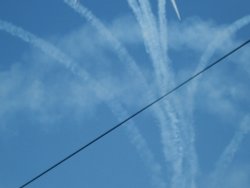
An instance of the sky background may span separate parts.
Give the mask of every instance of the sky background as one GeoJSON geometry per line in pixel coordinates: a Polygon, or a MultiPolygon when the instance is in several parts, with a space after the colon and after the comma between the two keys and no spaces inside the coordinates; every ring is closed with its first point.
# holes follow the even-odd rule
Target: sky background
{"type": "MultiPolygon", "coordinates": [[[[0,188],[16,188],[109,128],[144,106],[209,63],[217,59],[250,37],[250,4],[249,0],[235,1],[176,1],[181,17],[179,21],[171,2],[166,0],[165,11],[161,12],[162,26],[158,16],[158,1],[150,1],[150,10],[145,0],[141,0],[140,10],[145,10],[142,15],[136,14],[136,9],[132,9],[132,3],[138,0],[106,0],[100,1],[80,0],[70,5],[71,0],[46,0],[6,1],[0,0],[0,188]]],[[[73,187],[166,188],[212,188],[224,187],[233,188],[248,188],[250,184],[250,102],[249,98],[250,64],[249,44],[195,81],[176,92],[166,100],[159,103],[135,118],[125,126],[116,131],[28,186],[38,188],[51,187],[73,187]]]]}

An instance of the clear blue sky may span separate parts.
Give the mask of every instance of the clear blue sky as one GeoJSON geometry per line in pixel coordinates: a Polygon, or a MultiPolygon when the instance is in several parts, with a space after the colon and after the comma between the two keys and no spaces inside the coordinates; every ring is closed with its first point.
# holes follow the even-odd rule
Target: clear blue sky
{"type": "MultiPolygon", "coordinates": [[[[235,1],[176,1],[181,17],[179,21],[170,0],[166,0],[166,14],[160,14],[167,22],[160,27],[158,13],[158,1],[150,1],[151,13],[142,7],[146,1],[141,0],[139,9],[143,12],[140,16],[132,7],[132,3],[140,0],[115,0],[94,1],[90,0],[78,0],[74,10],[62,0],[24,1],[0,1],[0,188],[16,188],[101,133],[137,110],[162,93],[244,41],[250,38],[250,4],[249,0],[235,1]],[[90,10],[92,15],[87,19],[76,10],[90,10]]],[[[250,45],[235,54],[191,84],[173,94],[168,100],[162,102],[138,116],[126,126],[116,131],[30,185],[35,188],[53,187],[124,188],[209,188],[213,187],[246,188],[250,187],[250,102],[249,98],[250,66],[250,45]]]]}

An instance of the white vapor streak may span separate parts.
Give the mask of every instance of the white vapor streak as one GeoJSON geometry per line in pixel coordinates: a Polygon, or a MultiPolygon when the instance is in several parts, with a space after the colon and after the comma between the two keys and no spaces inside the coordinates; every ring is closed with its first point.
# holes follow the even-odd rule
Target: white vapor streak
{"type": "MultiPolygon", "coordinates": [[[[229,40],[234,34],[243,28],[250,24],[250,15],[247,15],[237,20],[232,24],[227,27],[222,31],[217,34],[217,35],[209,45],[203,54],[197,67],[195,72],[196,72],[203,68],[209,61],[214,53],[225,44],[225,42],[229,40]]],[[[193,101],[195,97],[195,94],[197,90],[199,84],[199,80],[195,80],[190,84],[189,89],[188,96],[190,103],[190,107],[193,107],[194,102],[193,101]]],[[[193,109],[190,110],[193,111],[193,109]]]]}
{"type": "MultiPolygon", "coordinates": [[[[99,19],[89,10],[78,2],[76,2],[72,0],[64,0],[65,3],[82,16],[94,27],[95,27],[100,34],[105,37],[105,39],[111,43],[113,48],[115,49],[115,52],[117,52],[120,59],[122,61],[128,62],[128,66],[129,66],[131,71],[133,71],[134,76],[138,78],[141,82],[142,87],[147,91],[149,91],[148,86],[145,81],[145,79],[139,68],[137,67],[136,63],[119,41],[118,41],[99,19]]],[[[154,156],[153,155],[149,148],[146,149],[149,150],[145,153],[147,153],[151,152],[152,156],[154,156]]],[[[154,111],[154,112],[158,117],[158,112],[154,111]]],[[[163,185],[165,180],[161,180],[163,183],[159,183],[163,185]]],[[[138,136],[138,138],[142,138],[142,136],[138,136]]],[[[153,93],[149,93],[150,96],[153,93]]],[[[142,142],[146,143],[146,140],[142,142]]],[[[158,179],[160,178],[156,178],[154,179],[158,179]]]]}
{"type": "Polygon", "coordinates": [[[158,12],[159,26],[159,30],[160,40],[164,56],[167,57],[166,52],[167,54],[167,46],[168,42],[167,33],[167,28],[166,11],[166,0],[158,0],[158,6],[159,14],[158,12]]]}
{"type": "MultiPolygon", "coordinates": [[[[75,11],[79,13],[96,28],[100,33],[103,36],[110,42],[118,54],[119,57],[123,62],[124,60],[129,63],[130,69],[136,75],[140,77],[141,80],[144,80],[143,76],[139,76],[142,74],[141,73],[139,69],[136,65],[132,58],[129,55],[125,48],[121,45],[119,41],[114,38],[114,37],[109,31],[101,22],[98,18],[97,18],[86,8],[79,3],[74,2],[71,0],[65,0],[63,1],[75,10],[75,11]]],[[[158,56],[154,56],[154,62],[158,62],[160,63],[156,65],[161,65],[161,67],[158,67],[154,70],[161,70],[159,71],[163,73],[161,74],[156,74],[161,76],[161,79],[157,79],[160,80],[165,82],[170,80],[172,79],[165,79],[170,75],[169,71],[168,74],[165,69],[166,69],[164,62],[158,57],[163,57],[160,55],[156,55],[158,56]]],[[[158,34],[157,27],[156,28],[156,23],[154,20],[155,27],[148,27],[148,29],[151,28],[155,28],[155,30],[153,30],[153,34],[149,33],[150,39],[150,43],[154,43],[153,47],[158,46],[154,49],[154,53],[150,53],[153,54],[161,54],[159,39],[158,37],[155,43],[154,39],[156,35],[157,38],[158,34]]],[[[167,132],[167,131],[164,124],[162,123],[166,124],[166,120],[165,122],[161,122],[161,128],[165,130],[160,132],[167,132]]],[[[138,7],[138,3],[134,2],[132,2],[133,6],[138,7]]],[[[155,113],[158,117],[158,118],[162,119],[159,116],[158,109],[155,113]]],[[[144,7],[144,11],[149,11],[146,6],[144,7]]],[[[161,87],[168,85],[166,84],[161,84],[161,87]]],[[[152,50],[152,46],[149,46],[149,49],[152,50]]],[[[143,83],[144,88],[147,88],[145,83],[144,85],[143,83]]],[[[146,28],[142,30],[146,32],[146,28]]],[[[141,3],[145,5],[143,1],[141,3]]],[[[175,135],[174,133],[174,139],[175,137],[176,133],[175,135]]],[[[164,141],[165,145],[167,144],[164,141]]],[[[140,12],[138,8],[137,11],[139,11],[140,12]]],[[[173,119],[172,117],[172,121],[174,121],[173,119]]],[[[176,152],[171,152],[174,153],[176,152]]]]}
{"type": "MultiPolygon", "coordinates": [[[[133,122],[134,121],[130,121],[128,126],[127,127],[128,134],[132,143],[134,144],[141,158],[143,158],[147,165],[147,166],[152,173],[152,178],[151,176],[152,182],[154,187],[161,188],[165,188],[166,184],[163,178],[162,179],[161,165],[158,163],[156,161],[153,154],[148,147],[148,145],[146,141],[142,135],[141,134],[139,130],[133,122]]],[[[118,103],[113,103],[111,108],[113,113],[117,115],[118,119],[121,121],[125,118],[123,117],[128,117],[128,115],[124,109],[122,109],[121,105],[117,104],[118,103]]]]}
{"type": "Polygon", "coordinates": [[[89,79],[87,72],[83,71],[84,70],[80,71],[76,64],[67,56],[57,48],[53,45],[42,39],[37,37],[33,34],[27,31],[8,22],[0,20],[0,30],[7,32],[12,35],[17,37],[30,44],[38,48],[42,51],[55,59],[71,70],[74,73],[80,75],[83,80],[86,81],[89,79]]]}
{"type": "MultiPolygon", "coordinates": [[[[73,0],[64,0],[64,3],[68,5],[70,7],[76,12],[77,12],[88,21],[91,25],[97,29],[97,30],[101,35],[102,36],[106,38],[104,39],[110,42],[112,46],[116,51],[120,60],[123,61],[128,62],[128,65],[134,76],[136,76],[140,78],[139,80],[145,80],[145,79],[142,73],[136,64],[136,63],[133,59],[129,54],[126,49],[113,35],[97,17],[89,10],[78,2],[76,2],[73,0]]],[[[145,87],[147,88],[146,84],[142,82],[141,84],[145,87]]]]}
{"type": "Polygon", "coordinates": [[[172,5],[176,13],[179,20],[181,20],[181,18],[177,5],[175,0],[171,0],[172,5]]]}
{"type": "MultiPolygon", "coordinates": [[[[163,87],[169,85],[169,86],[173,85],[174,81],[174,77],[170,68],[168,64],[167,47],[167,30],[165,10],[165,5],[164,1],[159,2],[159,20],[160,26],[158,30],[154,15],[151,9],[149,1],[138,0],[140,3],[142,12],[141,19],[145,22],[140,24],[143,32],[150,30],[149,34],[148,39],[146,38],[151,54],[150,54],[153,62],[155,66],[155,71],[160,91],[163,92],[166,88],[163,87]],[[160,37],[164,37],[163,39],[160,37]]],[[[172,161],[174,170],[172,182],[172,187],[180,187],[184,186],[185,182],[183,175],[183,170],[184,144],[183,137],[181,135],[186,133],[185,125],[181,121],[181,115],[177,113],[180,112],[173,110],[175,103],[165,102],[164,108],[170,121],[170,126],[166,126],[166,121],[161,121],[161,131],[171,131],[170,142],[176,147],[171,150],[176,158],[172,161]],[[178,127],[183,124],[183,129],[178,127]],[[180,115],[180,118],[176,115],[180,115]]],[[[168,150],[171,148],[164,148],[168,150]]],[[[180,110],[182,108],[177,108],[180,110]]]]}
{"type": "Polygon", "coordinates": [[[220,183],[222,177],[228,167],[232,161],[236,153],[246,134],[248,134],[250,130],[250,115],[248,115],[244,117],[240,125],[240,127],[238,131],[235,134],[228,145],[225,149],[221,156],[220,156],[218,161],[217,161],[215,169],[212,176],[213,181],[212,184],[217,185],[215,184],[220,183]]]}
{"type": "MultiPolygon", "coordinates": [[[[185,150],[186,156],[187,154],[187,159],[186,159],[189,164],[190,171],[189,171],[182,175],[187,177],[184,178],[190,177],[189,178],[185,180],[187,185],[189,181],[189,184],[190,188],[194,188],[195,186],[195,178],[197,173],[198,166],[196,152],[194,146],[194,138],[195,140],[194,131],[192,126],[192,122],[188,123],[186,122],[188,121],[182,120],[181,127],[182,137],[185,150]]],[[[168,39],[167,36],[167,30],[166,9],[166,0],[158,0],[158,7],[159,13],[158,11],[159,27],[159,32],[160,40],[162,47],[163,51],[164,59],[168,59],[167,52],[168,39]]],[[[182,19],[181,18],[175,1],[172,1],[173,6],[176,12],[179,19],[180,20],[182,19]]],[[[177,107],[179,114],[180,112],[181,106],[176,103],[177,107]]],[[[177,177],[175,181],[175,183],[179,181],[177,177]]],[[[178,188],[178,185],[174,186],[178,188]]],[[[182,118],[179,119],[183,119],[183,116],[182,118]]]]}
{"type": "MultiPolygon", "coordinates": [[[[12,24],[8,22],[0,20],[0,29],[12,35],[17,37],[30,44],[38,48],[46,54],[50,56],[58,61],[68,68],[75,74],[85,81],[91,82],[97,91],[101,91],[102,92],[97,92],[99,98],[102,100],[107,100],[107,96],[110,92],[108,91],[93,79],[91,77],[87,72],[76,65],[68,56],[63,53],[57,48],[48,42],[23,29],[12,24]]],[[[134,126],[132,121],[129,122],[133,125],[128,129],[134,139],[133,142],[136,143],[136,146],[140,153],[143,153],[143,158],[145,158],[148,165],[153,174],[152,178],[153,182],[157,187],[161,188],[165,188],[165,183],[161,176],[161,172],[160,165],[155,161],[153,153],[149,149],[147,145],[146,141],[142,136],[136,127],[134,126]]],[[[108,104],[110,108],[117,117],[121,120],[123,118],[128,116],[127,112],[123,109],[119,103],[115,102],[110,102],[109,100],[108,104]]]]}
{"type": "MultiPolygon", "coordinates": [[[[195,73],[202,69],[208,62],[210,58],[211,60],[212,55],[223,45],[225,41],[229,40],[235,33],[244,27],[250,24],[250,14],[239,19],[229,26],[227,27],[222,31],[217,34],[217,35],[209,45],[205,51],[200,59],[200,61],[195,71],[193,72],[195,73]]],[[[191,109],[194,106],[194,102],[195,94],[196,93],[199,82],[199,80],[194,80],[190,85],[188,89],[188,90],[189,105],[191,109]]],[[[190,110],[190,113],[194,112],[193,111],[193,109],[190,110]]]]}
{"type": "MultiPolygon", "coordinates": [[[[164,1],[159,2],[160,8],[159,7],[160,24],[163,27],[158,30],[154,15],[152,12],[150,5],[148,1],[138,0],[139,4],[134,0],[127,0],[136,17],[141,28],[143,35],[145,46],[148,50],[154,66],[154,70],[156,75],[156,79],[161,93],[173,85],[174,81],[174,76],[173,76],[167,61],[168,60],[167,55],[165,50],[167,50],[166,44],[161,44],[168,41],[161,41],[162,37],[166,38],[166,30],[163,30],[166,25],[165,15],[165,11],[162,5],[164,5],[164,1]]],[[[161,117],[160,122],[160,128],[162,133],[162,143],[163,143],[165,159],[169,162],[168,160],[170,153],[175,157],[170,159],[173,166],[173,171],[174,173],[172,181],[172,187],[178,187],[184,183],[182,176],[183,172],[182,166],[183,160],[183,151],[184,143],[180,133],[182,133],[178,125],[180,125],[180,120],[177,116],[175,111],[173,111],[173,105],[166,101],[162,107],[166,113],[165,115],[169,118],[170,121],[166,121],[166,119],[161,117]],[[170,132],[170,134],[166,135],[165,132],[170,132]],[[174,147],[169,147],[170,145],[174,145],[174,147]],[[167,123],[165,122],[170,122],[169,124],[167,123]],[[161,120],[165,119],[165,121],[161,120]]],[[[185,128],[183,128],[183,132],[185,132],[185,128]]]]}
{"type": "Polygon", "coordinates": [[[171,85],[173,81],[171,72],[170,68],[167,63],[167,59],[161,47],[161,43],[160,39],[159,32],[154,14],[152,12],[150,4],[147,0],[138,0],[139,2],[139,7],[135,7],[134,9],[131,5],[131,7],[140,25],[145,43],[145,45],[149,52],[150,57],[152,60],[154,67],[154,69],[159,87],[161,90],[161,92],[165,91],[171,85]],[[142,10],[138,13],[137,11],[138,9],[142,10]]]}
{"type": "MultiPolygon", "coordinates": [[[[200,59],[200,61],[194,72],[195,73],[202,69],[208,62],[210,58],[211,60],[212,55],[223,45],[225,41],[229,40],[237,31],[250,24],[250,14],[239,19],[229,26],[224,29],[223,31],[219,32],[213,40],[209,45],[203,54],[200,59]]],[[[194,105],[194,101],[195,93],[196,93],[199,82],[199,80],[194,80],[190,85],[188,89],[188,90],[189,105],[191,109],[194,105]]],[[[190,115],[193,111],[193,110],[192,108],[190,111],[190,115]]]]}
{"type": "MultiPolygon", "coordinates": [[[[232,24],[217,35],[214,39],[209,45],[205,52],[203,54],[197,67],[195,71],[195,73],[203,68],[218,48],[222,46],[225,41],[226,41],[234,34],[239,30],[249,24],[250,24],[250,15],[243,17],[232,24]]],[[[187,95],[188,100],[189,112],[189,116],[191,117],[194,111],[193,106],[194,108],[194,104],[195,94],[197,90],[199,82],[199,80],[195,80],[189,85],[188,90],[188,97],[187,95]]],[[[195,176],[197,173],[197,167],[194,166],[193,162],[191,162],[190,166],[193,167],[192,172],[190,173],[194,174],[191,176],[195,176]]],[[[195,138],[191,138],[193,143],[195,138]]],[[[194,134],[189,136],[194,137],[194,134]]],[[[194,143],[190,144],[194,146],[194,143]]],[[[193,148],[190,149],[194,150],[193,148]]]]}

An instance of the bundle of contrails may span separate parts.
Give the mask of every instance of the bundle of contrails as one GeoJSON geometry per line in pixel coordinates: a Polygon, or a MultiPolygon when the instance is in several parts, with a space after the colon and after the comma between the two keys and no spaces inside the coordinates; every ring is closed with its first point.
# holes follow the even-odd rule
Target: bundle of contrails
{"type": "MultiPolygon", "coordinates": [[[[198,165],[198,158],[195,148],[195,134],[192,120],[194,97],[196,91],[199,83],[196,80],[191,86],[186,97],[188,98],[190,109],[187,116],[179,102],[178,95],[170,100],[166,101],[152,108],[152,114],[158,123],[156,125],[159,129],[163,153],[165,160],[164,166],[157,161],[155,156],[149,147],[147,141],[135,125],[127,126],[128,135],[147,167],[152,178],[152,183],[154,187],[161,188],[169,187],[174,188],[195,188],[197,183],[196,180],[199,168],[198,165]],[[166,168],[170,173],[171,177],[164,176],[162,168],[166,168]]],[[[152,62],[155,79],[157,83],[158,91],[152,92],[137,63],[122,44],[100,20],[88,9],[78,1],[72,0],[64,0],[64,3],[70,7],[92,25],[110,43],[121,62],[125,62],[133,74],[139,79],[149,98],[155,98],[155,96],[165,92],[175,84],[175,77],[168,55],[168,40],[166,12],[166,0],[158,0],[158,14],[156,15],[153,11],[149,0],[127,0],[130,7],[140,27],[145,48],[152,62]]],[[[0,30],[7,32],[38,48],[46,54],[50,56],[81,78],[83,82],[91,82],[93,86],[100,91],[98,97],[106,102],[119,120],[121,120],[129,114],[125,108],[117,101],[112,100],[112,97],[106,89],[86,71],[81,68],[74,60],[52,44],[17,26],[5,21],[0,20],[0,30]]],[[[242,125],[217,162],[212,177],[215,177],[223,171],[231,162],[244,136],[250,130],[247,126],[250,122],[248,115],[242,123],[242,125]]],[[[217,36],[204,53],[200,61],[198,68],[205,66],[214,52],[227,40],[239,30],[250,23],[250,16],[246,16],[238,20],[217,36]]],[[[179,19],[181,19],[175,0],[171,0],[172,4],[179,19]]],[[[135,124],[132,120],[129,124],[135,124]]]]}

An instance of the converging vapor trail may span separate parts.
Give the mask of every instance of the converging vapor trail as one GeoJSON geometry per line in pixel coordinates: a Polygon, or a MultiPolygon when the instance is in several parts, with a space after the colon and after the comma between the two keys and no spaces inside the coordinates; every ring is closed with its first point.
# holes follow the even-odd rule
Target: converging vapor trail
{"type": "MultiPolygon", "coordinates": [[[[244,27],[245,27],[250,24],[250,14],[239,19],[229,26],[224,29],[220,32],[217,35],[209,45],[203,54],[200,59],[200,61],[195,71],[193,72],[196,72],[202,68],[205,67],[215,52],[222,47],[224,43],[230,39],[234,34],[244,27]]],[[[188,91],[187,96],[189,103],[188,101],[189,110],[189,116],[192,117],[193,112],[194,114],[194,108],[193,110],[194,104],[195,95],[197,91],[199,85],[199,81],[201,80],[195,80],[194,82],[190,84],[190,86],[187,91],[188,91]]],[[[222,158],[227,158],[226,155],[230,153],[236,153],[232,151],[228,152],[224,153],[226,152],[224,152],[217,163],[216,167],[215,172],[220,171],[223,169],[222,167],[225,163],[221,164],[222,166],[219,165],[222,158]]],[[[195,169],[194,166],[193,162],[191,162],[190,167],[193,169],[191,173],[192,173],[194,177],[197,173],[196,167],[195,169]]],[[[191,144],[189,145],[191,146],[195,145],[194,144],[194,137],[191,144]]],[[[237,148],[240,145],[236,145],[236,147],[232,149],[237,150],[237,148]]],[[[233,147],[227,147],[228,149],[226,150],[230,150],[233,147]]],[[[189,135],[191,138],[195,136],[191,134],[191,135],[189,135]]],[[[236,134],[241,134],[242,132],[240,131],[236,134]]],[[[191,150],[195,150],[192,146],[191,150]]],[[[236,137],[240,137],[242,136],[240,135],[236,137]]],[[[193,156],[194,159],[197,156],[193,156]]],[[[194,131],[192,129],[191,133],[194,131]]],[[[190,152],[191,154],[195,152],[190,152]]],[[[229,162],[226,164],[229,165],[229,162]]],[[[245,136],[245,134],[241,135],[245,136]]]]}
{"type": "MultiPolygon", "coordinates": [[[[64,2],[72,8],[82,16],[99,31],[101,35],[105,37],[112,45],[118,54],[118,56],[121,60],[129,63],[130,70],[135,73],[135,75],[139,76],[140,80],[144,80],[143,76],[140,76],[141,74],[140,69],[136,65],[135,61],[131,58],[127,51],[121,44],[102,23],[98,18],[93,15],[90,11],[78,2],[71,0],[64,0],[64,2]]],[[[161,75],[161,79],[158,79],[158,81],[161,80],[161,84],[162,92],[168,84],[166,83],[173,80],[166,78],[172,73],[164,71],[166,70],[165,64],[165,58],[163,61],[162,49],[160,46],[159,38],[155,40],[156,36],[158,36],[158,31],[155,20],[154,22],[154,26],[148,28],[153,28],[148,35],[150,38],[148,43],[154,43],[154,45],[149,44],[148,47],[149,51],[155,50],[151,54],[154,58],[154,62],[159,62],[156,66],[160,65],[161,67],[156,68],[155,71],[161,71],[157,75],[161,75]],[[155,48],[153,47],[158,46],[155,48]]],[[[155,115],[157,116],[160,123],[159,125],[161,130],[162,143],[166,149],[164,151],[166,158],[172,158],[174,161],[177,155],[176,148],[180,149],[180,144],[175,148],[176,144],[173,144],[171,140],[175,140],[177,134],[178,136],[179,134],[175,125],[174,127],[175,131],[171,131],[171,125],[169,130],[166,126],[166,118],[164,117],[164,113],[160,113],[161,109],[158,107],[156,107],[155,115]],[[168,133],[170,132],[174,132],[174,134],[168,133]],[[168,151],[171,147],[171,152],[168,151]],[[170,152],[173,157],[170,157],[170,152]]],[[[164,107],[168,111],[167,113],[171,122],[170,124],[176,123],[176,118],[169,105],[164,107]]],[[[143,14],[150,12],[150,6],[144,0],[139,2],[144,5],[144,10],[143,14]]],[[[181,162],[178,162],[178,165],[175,165],[175,171],[181,169],[176,166],[180,166],[181,162]]],[[[149,21],[155,19],[152,13],[149,17],[149,21]]],[[[147,85],[144,81],[143,88],[147,89],[147,85]]],[[[174,141],[179,143],[181,141],[174,141]]],[[[142,30],[146,32],[146,29],[142,30]]],[[[181,159],[181,157],[178,158],[181,159]]]]}
{"type": "MultiPolygon", "coordinates": [[[[26,42],[38,48],[46,54],[58,61],[71,70],[73,74],[80,77],[84,82],[90,82],[97,91],[102,91],[101,95],[97,93],[99,98],[107,103],[114,114],[119,120],[129,115],[123,107],[117,102],[105,101],[111,97],[104,95],[110,93],[89,75],[86,71],[76,65],[74,61],[62,52],[56,47],[50,43],[21,28],[14,25],[8,22],[0,20],[0,29],[12,35],[17,37],[26,42]]],[[[142,156],[145,160],[149,169],[152,173],[152,180],[154,185],[159,188],[165,188],[165,183],[163,179],[161,174],[160,165],[155,161],[153,153],[149,149],[147,145],[146,141],[142,136],[139,131],[134,124],[132,120],[130,123],[132,127],[127,129],[132,137],[132,142],[135,143],[138,150],[143,156],[142,156]]]]}
{"type": "MultiPolygon", "coordinates": [[[[102,24],[100,20],[95,17],[90,11],[78,2],[77,3],[71,0],[65,0],[63,1],[75,10],[75,11],[79,13],[93,25],[99,31],[101,35],[105,36],[112,45],[113,45],[121,60],[126,61],[128,62],[130,66],[130,70],[135,72],[135,73],[140,75],[141,74],[139,68],[136,67],[134,62],[127,52],[122,46],[119,42],[120,41],[116,40],[106,27],[102,24]]],[[[177,155],[174,147],[171,140],[173,140],[175,136],[175,134],[170,134],[167,132],[171,132],[166,126],[166,118],[165,118],[163,113],[159,112],[160,110],[159,108],[155,113],[156,115],[160,121],[160,126],[162,137],[162,142],[164,146],[165,147],[169,148],[171,147],[172,149],[170,153],[175,156],[177,155]],[[166,140],[166,139],[171,139],[167,141],[166,140]]],[[[157,37],[158,35],[158,31],[156,26],[156,22],[154,20],[154,26],[152,27],[147,27],[149,28],[153,28],[152,34],[148,34],[151,38],[149,43],[154,43],[153,47],[158,45],[159,46],[154,49],[154,52],[150,54],[153,55],[159,52],[161,53],[161,49],[159,45],[159,39],[157,39],[157,42],[153,42],[156,35],[157,37]]],[[[167,86],[167,83],[162,83],[163,80],[167,81],[172,79],[166,79],[166,77],[170,74],[162,71],[166,68],[163,68],[164,63],[161,63],[164,60],[158,58],[162,58],[162,55],[157,55],[159,56],[154,56],[154,62],[158,62],[159,61],[161,64],[161,67],[158,67],[154,70],[158,70],[162,72],[163,72],[160,80],[161,80],[161,86],[167,86]]],[[[170,108],[168,107],[168,114],[170,115],[170,119],[172,119],[172,122],[176,122],[176,118],[175,118],[173,113],[169,111],[170,108]]],[[[148,12],[149,11],[150,13],[149,6],[143,1],[140,2],[144,5],[144,11],[148,12]]],[[[169,154],[168,149],[164,149],[166,156],[167,154],[169,159],[169,154]]],[[[154,19],[152,13],[150,18],[150,20],[154,19]]],[[[149,48],[152,49],[152,45],[148,44],[149,48]]],[[[174,159],[177,157],[171,157],[174,159]]],[[[148,88],[144,86],[145,89],[148,88]]],[[[179,167],[177,168],[175,169],[179,169],[179,167]]],[[[142,77],[139,78],[143,79],[142,77]]],[[[159,75],[158,72],[157,75],[159,75]]]]}
{"type": "MultiPolygon", "coordinates": [[[[97,29],[101,36],[105,37],[106,40],[111,43],[112,46],[115,50],[120,60],[123,61],[127,62],[129,67],[131,71],[130,73],[134,76],[140,78],[138,79],[142,81],[145,80],[145,79],[142,73],[136,63],[133,59],[129,54],[126,49],[113,35],[105,26],[92,12],[82,5],[77,1],[73,0],[64,0],[64,3],[71,7],[74,11],[78,13],[88,21],[93,27],[97,29]]],[[[147,87],[146,83],[142,82],[143,87],[147,87]]]]}
{"type": "MultiPolygon", "coordinates": [[[[105,25],[89,10],[81,4],[78,2],[73,1],[75,0],[64,0],[64,4],[65,3],[82,16],[94,27],[95,27],[100,34],[101,35],[105,37],[105,39],[111,43],[114,49],[121,61],[123,61],[127,62],[131,72],[133,73],[134,77],[137,77],[141,83],[143,89],[144,87],[147,92],[148,90],[148,94],[147,94],[150,98],[154,96],[150,91],[149,86],[148,86],[142,73],[138,67],[137,67],[136,63],[127,51],[125,47],[116,39],[105,25]]],[[[155,115],[159,120],[163,119],[165,120],[164,116],[160,111],[160,109],[156,106],[153,110],[153,111],[155,115]]]]}
{"type": "MultiPolygon", "coordinates": [[[[160,92],[162,92],[170,86],[175,82],[174,76],[169,64],[168,60],[167,51],[167,28],[165,10],[165,0],[159,0],[158,3],[159,13],[158,11],[159,23],[159,29],[157,26],[155,17],[151,9],[149,1],[137,0],[127,0],[140,26],[143,35],[144,41],[145,46],[149,53],[151,59],[153,63],[157,82],[160,92]]],[[[160,126],[162,132],[172,132],[167,138],[161,138],[165,141],[164,145],[167,146],[174,145],[174,148],[168,147],[164,149],[165,158],[173,165],[173,172],[172,187],[182,187],[188,184],[191,185],[188,187],[195,187],[195,177],[188,178],[183,176],[190,176],[194,174],[188,172],[184,174],[183,167],[184,157],[193,164],[188,165],[196,169],[196,156],[193,146],[186,146],[189,144],[193,144],[194,136],[188,134],[194,134],[192,128],[188,128],[184,119],[182,115],[182,107],[177,105],[176,101],[166,101],[164,105],[160,106],[165,110],[165,116],[168,117],[167,121],[161,123],[161,128],[160,126]],[[169,161],[170,152],[174,157],[169,161]],[[193,149],[184,149],[192,147],[193,149]],[[190,155],[189,152],[193,152],[190,155]],[[189,157],[193,157],[190,160],[189,157]]]]}
{"type": "MultiPolygon", "coordinates": [[[[201,57],[199,63],[194,72],[198,71],[199,70],[204,67],[208,63],[212,56],[218,49],[222,47],[223,44],[227,41],[237,32],[244,27],[250,24],[250,15],[247,15],[237,20],[232,24],[224,29],[222,30],[224,31],[219,32],[211,42],[201,57]]],[[[193,103],[195,93],[197,92],[198,84],[199,86],[199,82],[197,79],[196,81],[192,83],[188,89],[189,106],[192,107],[193,107],[194,101],[193,103]]]]}
{"type": "Polygon", "coordinates": [[[221,187],[220,184],[221,182],[222,184],[223,175],[226,171],[228,167],[232,161],[237,151],[245,136],[246,135],[249,133],[250,129],[250,115],[246,115],[241,122],[239,130],[237,131],[224,151],[217,162],[216,165],[215,171],[212,174],[212,187],[221,187]]]}

